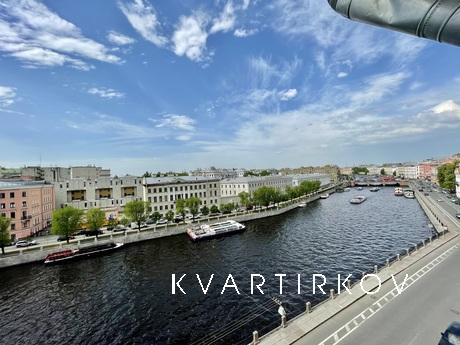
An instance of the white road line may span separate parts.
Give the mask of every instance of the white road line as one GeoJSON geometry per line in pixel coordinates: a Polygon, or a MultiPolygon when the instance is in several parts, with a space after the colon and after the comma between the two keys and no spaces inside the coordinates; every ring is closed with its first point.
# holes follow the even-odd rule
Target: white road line
{"type": "MultiPolygon", "coordinates": [[[[398,290],[395,288],[388,292],[377,301],[373,303],[373,304],[336,331],[320,343],[317,345],[324,345],[332,339],[334,341],[331,345],[337,344],[349,335],[361,325],[365,322],[361,322],[356,325],[356,327],[348,331],[346,326],[351,322],[357,323],[357,319],[360,318],[364,321],[376,314],[379,310],[383,309],[383,307],[374,312],[374,310],[370,307],[374,306],[384,300],[388,299],[392,300],[398,296],[399,294],[398,290]],[[346,333],[341,337],[339,336],[339,332],[343,331],[345,329],[346,333]],[[364,314],[369,311],[372,313],[367,317],[365,317],[364,314]],[[392,296],[394,298],[390,298],[390,294],[392,296]]],[[[420,269],[409,278],[406,280],[406,284],[402,288],[401,293],[405,291],[412,285],[435,267],[445,260],[454,250],[458,248],[457,244],[448,249],[443,253],[426,265],[420,269]],[[426,269],[429,265],[431,268],[426,269]],[[413,279],[415,275],[417,278],[413,279]]]]}

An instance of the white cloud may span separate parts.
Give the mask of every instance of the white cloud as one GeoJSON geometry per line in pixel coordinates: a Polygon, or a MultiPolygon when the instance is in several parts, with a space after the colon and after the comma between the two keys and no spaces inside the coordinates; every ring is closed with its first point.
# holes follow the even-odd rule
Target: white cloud
{"type": "Polygon", "coordinates": [[[447,100],[437,105],[431,109],[433,113],[437,114],[441,114],[451,112],[459,112],[460,108],[460,107],[457,103],[452,100],[447,100]]]}
{"type": "Polygon", "coordinates": [[[206,44],[208,34],[206,31],[207,18],[202,12],[197,12],[189,16],[181,16],[175,32],[174,33],[172,39],[175,54],[179,56],[184,56],[184,55],[193,61],[201,61],[205,58],[206,44]]]}
{"type": "Polygon", "coordinates": [[[162,47],[166,45],[168,41],[167,38],[159,33],[160,25],[155,9],[147,0],[131,0],[133,1],[119,2],[119,7],[134,29],[145,39],[151,42],[157,46],[162,47]]]}
{"type": "Polygon", "coordinates": [[[88,93],[94,95],[96,95],[102,98],[110,99],[117,98],[122,98],[125,96],[124,93],[122,93],[113,89],[109,88],[99,87],[101,88],[93,87],[89,89],[88,88],[88,93]]]}
{"type": "Polygon", "coordinates": [[[235,30],[233,34],[234,34],[235,37],[243,38],[246,37],[253,35],[257,33],[257,29],[251,29],[239,28],[235,30]]]}
{"type": "MultiPolygon", "coordinates": [[[[168,114],[164,115],[162,119],[158,121],[159,123],[155,126],[158,128],[166,127],[174,129],[178,129],[186,131],[195,131],[195,120],[185,115],[168,114]]],[[[156,122],[156,120],[150,119],[151,121],[156,122]]]]}
{"type": "Polygon", "coordinates": [[[3,12],[0,22],[0,50],[20,60],[28,67],[69,65],[77,69],[86,70],[92,68],[82,58],[111,63],[121,63],[120,58],[110,53],[107,47],[91,39],[84,37],[78,27],[49,10],[44,4],[34,0],[4,0],[0,5],[3,12]]]}
{"type": "Polygon", "coordinates": [[[348,76],[348,73],[346,72],[341,71],[343,72],[339,72],[337,75],[338,78],[344,78],[348,76]]]}
{"type": "Polygon", "coordinates": [[[15,88],[6,86],[0,86],[0,107],[8,106],[13,105],[16,94],[15,88]]]}
{"type": "Polygon", "coordinates": [[[281,91],[277,94],[279,95],[281,101],[288,101],[296,97],[298,93],[297,89],[293,88],[295,89],[290,89],[281,91]]]}
{"type": "Polygon", "coordinates": [[[132,44],[136,41],[134,39],[130,37],[123,34],[119,33],[115,31],[110,31],[107,36],[107,39],[112,43],[118,45],[127,45],[132,44]]]}
{"type": "Polygon", "coordinates": [[[231,1],[228,1],[219,17],[214,19],[210,30],[210,34],[213,34],[221,31],[223,32],[227,32],[233,28],[235,24],[236,17],[235,16],[234,9],[233,5],[231,1]]]}

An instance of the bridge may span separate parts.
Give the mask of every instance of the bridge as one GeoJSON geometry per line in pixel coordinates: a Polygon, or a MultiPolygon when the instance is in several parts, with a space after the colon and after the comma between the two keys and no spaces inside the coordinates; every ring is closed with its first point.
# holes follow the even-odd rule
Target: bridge
{"type": "Polygon", "coordinates": [[[274,345],[292,344],[305,345],[357,345],[361,344],[386,345],[412,344],[416,345],[437,344],[441,334],[453,320],[460,321],[460,277],[458,269],[460,260],[460,220],[455,218],[455,214],[460,211],[460,207],[449,202],[441,193],[435,192],[427,196],[417,191],[416,186],[411,186],[415,191],[416,198],[434,226],[435,235],[427,240],[407,248],[406,252],[386,261],[383,267],[374,267],[374,271],[369,273],[376,274],[382,282],[380,290],[378,281],[374,278],[364,280],[361,288],[359,281],[350,286],[351,295],[345,291],[337,296],[331,289],[329,299],[313,307],[306,301],[305,312],[291,319],[287,316],[280,318],[280,326],[267,334],[261,335],[254,331],[251,344],[274,345]],[[395,282],[400,285],[400,290],[395,286],[395,282]],[[375,294],[367,294],[363,291],[370,291],[375,294]],[[407,276],[405,284],[401,286],[407,276]]]}

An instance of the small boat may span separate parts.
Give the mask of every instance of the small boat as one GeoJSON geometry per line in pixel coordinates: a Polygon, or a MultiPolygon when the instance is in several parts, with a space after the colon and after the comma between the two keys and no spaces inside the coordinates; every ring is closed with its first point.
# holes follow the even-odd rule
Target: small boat
{"type": "Polygon", "coordinates": [[[325,199],[329,198],[329,194],[327,193],[320,196],[321,199],[325,199]]]}
{"type": "Polygon", "coordinates": [[[363,187],[357,187],[357,190],[361,191],[362,189],[363,191],[363,187]]]}
{"type": "Polygon", "coordinates": [[[368,199],[364,196],[355,196],[357,197],[353,197],[350,201],[351,204],[360,204],[367,200],[368,199]]]}
{"type": "Polygon", "coordinates": [[[307,204],[305,203],[301,203],[297,206],[300,208],[303,208],[307,206],[307,204]]]}
{"type": "Polygon", "coordinates": [[[100,254],[109,252],[117,249],[123,246],[123,243],[114,243],[112,242],[104,244],[91,246],[78,249],[69,249],[53,253],[47,255],[44,262],[46,264],[58,263],[60,262],[73,260],[86,257],[94,256],[100,254]]]}
{"type": "Polygon", "coordinates": [[[349,188],[345,188],[344,190],[345,192],[349,192],[352,190],[349,188]]]}
{"type": "Polygon", "coordinates": [[[394,195],[397,196],[403,196],[404,194],[403,189],[400,187],[396,187],[394,190],[394,195]]]}
{"type": "Polygon", "coordinates": [[[370,192],[378,192],[380,189],[381,188],[375,187],[374,187],[370,189],[370,192]]]}
{"type": "Polygon", "coordinates": [[[228,234],[242,231],[246,230],[244,225],[233,220],[229,220],[227,221],[221,222],[208,225],[209,224],[205,224],[196,226],[188,228],[187,231],[188,236],[194,241],[198,240],[211,238],[228,234]]]}
{"type": "Polygon", "coordinates": [[[415,197],[414,191],[412,190],[405,190],[404,193],[404,197],[410,199],[414,199],[415,197]]]}

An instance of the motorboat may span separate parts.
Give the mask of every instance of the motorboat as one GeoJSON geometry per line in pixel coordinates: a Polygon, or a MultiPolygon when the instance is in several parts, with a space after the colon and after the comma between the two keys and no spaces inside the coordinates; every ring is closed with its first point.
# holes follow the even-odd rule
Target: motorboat
{"type": "Polygon", "coordinates": [[[304,203],[300,203],[298,206],[299,208],[303,208],[307,206],[307,204],[303,202],[304,203]]]}
{"type": "Polygon", "coordinates": [[[404,194],[403,188],[399,187],[396,187],[394,190],[394,195],[397,196],[403,196],[404,194]]]}
{"type": "Polygon", "coordinates": [[[415,197],[414,191],[412,190],[405,190],[404,193],[404,197],[410,199],[414,199],[415,197]]]}
{"type": "Polygon", "coordinates": [[[227,221],[211,224],[204,224],[188,228],[187,231],[188,236],[194,241],[198,240],[207,239],[232,233],[244,231],[246,226],[233,220],[229,220],[227,221]]]}
{"type": "Polygon", "coordinates": [[[360,204],[367,200],[368,199],[364,196],[357,196],[353,197],[350,201],[351,204],[360,204]]]}
{"type": "Polygon", "coordinates": [[[123,243],[117,243],[112,242],[104,244],[96,245],[77,249],[68,249],[61,251],[53,253],[47,255],[44,261],[45,264],[59,263],[60,262],[73,260],[105,253],[118,249],[124,245],[123,243]]]}
{"type": "Polygon", "coordinates": [[[370,192],[377,192],[381,189],[378,187],[374,187],[370,189],[370,192]]]}
{"type": "Polygon", "coordinates": [[[325,199],[329,198],[329,194],[327,192],[326,194],[322,194],[320,197],[321,199],[325,199]]]}

